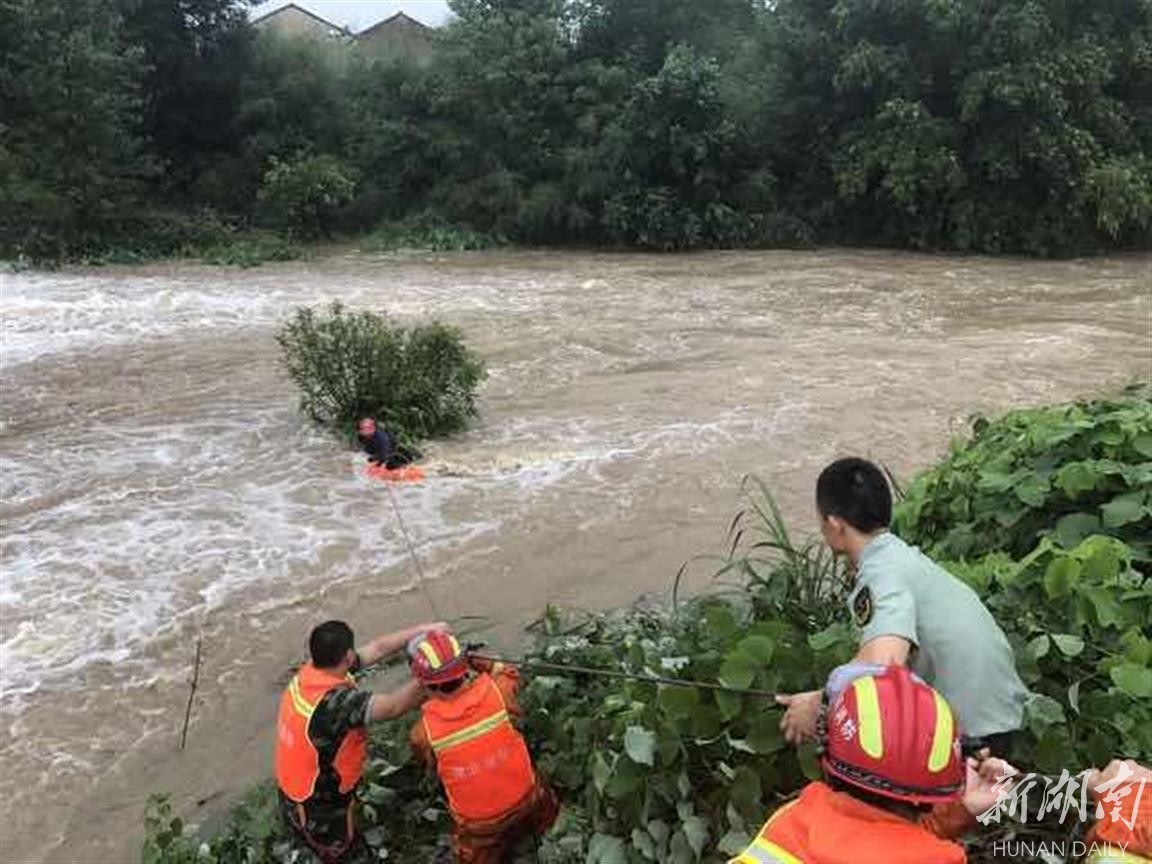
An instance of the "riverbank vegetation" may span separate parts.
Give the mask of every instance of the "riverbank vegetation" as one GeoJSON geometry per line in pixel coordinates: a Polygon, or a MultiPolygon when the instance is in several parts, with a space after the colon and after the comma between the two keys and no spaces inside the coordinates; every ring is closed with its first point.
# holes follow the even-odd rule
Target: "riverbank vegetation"
{"type": "MultiPolygon", "coordinates": [[[[1152,758],[1152,564],[1145,541],[1152,535],[1152,387],[1142,386],[1111,399],[1011,412],[1002,418],[976,421],[970,438],[956,443],[946,460],[913,480],[898,510],[898,529],[935,554],[982,595],[1015,647],[1019,669],[1035,695],[1027,708],[1025,730],[1012,759],[1028,771],[1074,773],[1120,754],[1147,762],[1152,758]]],[[[565,814],[544,842],[537,861],[601,864],[719,861],[741,849],[769,812],[818,774],[815,752],[786,746],[779,730],[780,710],[762,697],[588,676],[566,677],[529,673],[523,691],[524,729],[541,771],[562,794],[565,814]]],[[[766,487],[752,480],[745,487],[747,506],[733,522],[714,590],[676,604],[578,616],[549,612],[526,658],[785,692],[819,687],[830,669],[851,657],[856,643],[844,607],[847,574],[818,544],[794,541],[766,487]]],[[[450,821],[438,786],[416,767],[408,750],[405,721],[373,729],[373,754],[361,792],[363,824],[370,847],[389,862],[426,862],[446,839],[450,821]]],[[[150,808],[145,862],[283,862],[295,860],[274,808],[274,790],[264,785],[239,807],[222,834],[201,838],[185,832],[162,803],[150,808]]],[[[1069,836],[1080,823],[1022,823],[1008,818],[971,839],[971,861],[989,861],[992,839],[1069,836]]]]}
{"type": "Polygon", "coordinates": [[[871,2],[865,0],[451,0],[456,19],[436,33],[436,52],[425,66],[360,56],[351,47],[257,37],[241,0],[0,0],[0,255],[38,260],[119,260],[170,255],[197,255],[246,263],[291,253],[246,239],[253,228],[275,230],[287,246],[335,235],[403,236],[411,224],[442,225],[432,243],[472,248],[493,243],[613,245],[658,249],[800,246],[828,242],[1055,256],[1147,245],[1152,213],[1152,9],[1143,0],[1041,0],[1008,4],[986,0],[871,2]]]}

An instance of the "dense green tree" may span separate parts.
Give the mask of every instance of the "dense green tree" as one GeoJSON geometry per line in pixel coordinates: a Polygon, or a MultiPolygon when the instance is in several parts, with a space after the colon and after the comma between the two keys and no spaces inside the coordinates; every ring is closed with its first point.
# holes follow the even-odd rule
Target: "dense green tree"
{"type": "MultiPolygon", "coordinates": [[[[452,0],[456,19],[436,33],[436,60],[423,68],[359,56],[344,44],[278,39],[247,27],[245,0],[0,0],[0,41],[2,247],[68,254],[129,239],[161,210],[195,212],[206,204],[233,221],[260,219],[288,228],[292,223],[263,184],[275,164],[323,165],[356,182],[354,199],[326,214],[324,225],[356,232],[385,220],[461,226],[526,243],[616,243],[666,249],[821,241],[1056,255],[1147,244],[1152,223],[1152,3],[1142,0],[657,0],[452,0]]],[[[142,244],[154,249],[180,248],[180,242],[142,244]]]]}
{"type": "Polygon", "coordinates": [[[124,41],[120,16],[100,0],[49,2],[42,0],[0,0],[0,248],[40,256],[51,256],[88,245],[92,235],[117,231],[120,218],[137,203],[142,182],[151,175],[152,165],[144,149],[141,126],[143,54],[124,41]]]}
{"type": "Polygon", "coordinates": [[[619,123],[615,171],[621,189],[607,202],[606,225],[616,238],[627,243],[667,249],[690,248],[703,245],[734,245],[752,240],[752,221],[763,214],[736,210],[727,203],[726,194],[739,178],[736,127],[723,113],[719,87],[719,66],[714,60],[700,56],[685,45],[672,49],[658,73],[638,83],[619,123]]]}
{"type": "Polygon", "coordinates": [[[625,60],[644,74],[653,74],[661,68],[669,51],[678,45],[688,45],[703,53],[719,58],[726,57],[742,33],[753,27],[757,14],[764,5],[754,0],[710,0],[704,3],[693,0],[574,0],[568,7],[568,15],[578,36],[582,52],[616,60],[625,60]]]}
{"type": "Polygon", "coordinates": [[[123,8],[123,40],[141,50],[145,64],[141,126],[163,166],[164,192],[186,193],[198,175],[235,148],[233,119],[239,103],[241,83],[251,63],[252,30],[247,26],[246,4],[231,0],[117,0],[123,8]]]}

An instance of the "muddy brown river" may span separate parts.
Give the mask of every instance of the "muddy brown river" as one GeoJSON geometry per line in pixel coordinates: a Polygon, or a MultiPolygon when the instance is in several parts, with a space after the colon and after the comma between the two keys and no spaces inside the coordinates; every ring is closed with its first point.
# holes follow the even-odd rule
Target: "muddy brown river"
{"type": "Polygon", "coordinates": [[[685,558],[718,549],[744,474],[756,471],[772,485],[797,529],[814,528],[810,491],[821,464],[843,453],[874,457],[904,477],[936,460],[973,414],[1097,393],[1152,374],[1152,258],[1144,256],[1053,262],[827,250],[668,256],[540,252],[368,255],[339,251],[314,260],[239,270],[184,265],[0,275],[0,554],[0,859],[6,862],[126,862],[138,859],[143,802],[161,791],[194,823],[270,770],[277,679],[301,654],[309,626],[328,617],[345,617],[363,637],[431,617],[383,487],[362,477],[360,457],[304,423],[279,364],[273,332],[294,306],[336,300],[414,321],[435,317],[459,326],[489,365],[479,420],[470,433],[429,446],[428,482],[395,493],[427,571],[432,602],[447,617],[484,616],[490,642],[508,649],[548,602],[602,608],[665,592],[685,558]],[[177,752],[196,638],[204,657],[186,750],[177,752]]]}

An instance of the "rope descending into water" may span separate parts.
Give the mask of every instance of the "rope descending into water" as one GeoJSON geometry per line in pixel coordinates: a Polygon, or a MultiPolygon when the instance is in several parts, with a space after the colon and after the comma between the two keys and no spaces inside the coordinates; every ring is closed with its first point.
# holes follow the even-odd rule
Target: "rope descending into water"
{"type": "Polygon", "coordinates": [[[391,485],[386,483],[385,487],[387,491],[402,534],[406,542],[409,553],[417,572],[417,583],[424,595],[433,613],[435,620],[443,620],[441,615],[426,583],[425,574],[420,560],[415,550],[415,546],[407,529],[399,506],[391,485]]]}

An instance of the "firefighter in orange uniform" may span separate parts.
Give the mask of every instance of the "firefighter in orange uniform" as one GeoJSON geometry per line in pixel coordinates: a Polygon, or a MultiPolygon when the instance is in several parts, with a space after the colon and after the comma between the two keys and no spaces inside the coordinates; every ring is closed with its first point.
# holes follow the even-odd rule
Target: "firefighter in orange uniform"
{"type": "Polygon", "coordinates": [[[962,760],[958,727],[947,701],[906,667],[854,663],[833,672],[826,689],[829,706],[822,731],[824,780],[807,785],[796,800],[779,809],[765,824],[752,844],[729,864],[965,864],[965,848],[954,839],[978,825],[975,818],[996,803],[996,778],[1014,770],[1000,759],[962,760]]]}
{"type": "Polygon", "coordinates": [[[552,790],[537,777],[524,740],[511,721],[521,713],[516,697],[520,674],[503,664],[467,657],[454,636],[445,631],[425,633],[408,644],[408,654],[414,678],[424,687],[428,697],[421,708],[422,720],[413,727],[410,738],[414,751],[425,763],[434,764],[446,792],[454,819],[453,852],[457,864],[503,864],[523,837],[543,835],[558,816],[559,804],[552,790]]]}
{"type": "MultiPolygon", "coordinates": [[[[829,709],[819,726],[824,780],[808,784],[798,798],[773,813],[750,846],[728,864],[966,864],[966,851],[956,838],[978,828],[977,818],[995,805],[1016,769],[996,758],[962,760],[958,727],[947,701],[906,667],[853,663],[833,671],[825,691],[829,709]]],[[[1086,864],[1152,864],[1152,799],[1135,801],[1152,771],[1135,763],[1114,761],[1102,771],[1092,771],[1085,782],[1095,798],[1110,787],[1127,780],[1129,821],[1100,818],[1085,838],[1086,864]]]]}
{"type": "Polygon", "coordinates": [[[415,681],[390,693],[377,694],[357,688],[351,673],[402,650],[415,635],[445,627],[444,623],[427,624],[379,637],[356,649],[352,630],[343,621],[328,621],[314,628],[309,639],[311,662],[301,667],[282,695],[278,716],[275,767],[283,813],[290,827],[325,864],[348,860],[359,843],[354,820],[354,797],[366,757],[368,723],[397,717],[418,706],[424,695],[415,681]]]}

